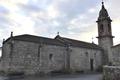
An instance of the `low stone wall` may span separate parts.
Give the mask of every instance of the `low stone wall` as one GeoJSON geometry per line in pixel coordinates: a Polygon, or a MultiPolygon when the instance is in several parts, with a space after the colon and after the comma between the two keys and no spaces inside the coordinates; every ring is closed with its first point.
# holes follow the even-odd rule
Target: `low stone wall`
{"type": "Polygon", "coordinates": [[[120,80],[120,66],[104,66],[103,69],[103,80],[120,80]]]}

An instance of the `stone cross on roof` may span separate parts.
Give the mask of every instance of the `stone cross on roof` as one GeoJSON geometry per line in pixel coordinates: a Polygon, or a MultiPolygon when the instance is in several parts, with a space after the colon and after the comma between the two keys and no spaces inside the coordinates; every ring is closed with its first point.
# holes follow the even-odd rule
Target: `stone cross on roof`
{"type": "Polygon", "coordinates": [[[61,33],[57,32],[57,36],[58,35],[61,33]]]}

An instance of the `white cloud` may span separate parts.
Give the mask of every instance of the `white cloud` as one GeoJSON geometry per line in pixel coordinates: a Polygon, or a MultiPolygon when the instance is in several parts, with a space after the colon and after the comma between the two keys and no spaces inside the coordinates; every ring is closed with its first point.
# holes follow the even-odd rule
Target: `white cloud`
{"type": "Polygon", "coordinates": [[[115,36],[114,41],[115,45],[119,43],[120,43],[120,36],[119,35],[120,31],[119,26],[120,28],[120,18],[116,18],[118,19],[114,19],[114,21],[112,23],[112,31],[113,29],[112,33],[113,31],[113,36],[115,36]]]}
{"type": "MultiPolygon", "coordinates": [[[[13,30],[15,35],[22,34],[27,34],[25,33],[32,34],[33,34],[50,37],[54,37],[58,31],[61,32],[61,35],[64,36],[68,37],[85,41],[90,42],[92,37],[96,37],[97,35],[97,25],[95,22],[97,19],[99,10],[101,9],[101,3],[96,0],[97,1],[85,0],[1,0],[0,3],[0,4],[2,7],[0,7],[0,11],[4,12],[2,13],[0,13],[0,33],[1,41],[4,35],[5,38],[10,35],[8,33],[12,32],[13,30]],[[2,11],[1,8],[3,9],[2,11]]],[[[115,28],[118,28],[120,24],[119,23],[119,15],[120,11],[118,7],[119,7],[119,2],[118,0],[114,1],[106,1],[105,6],[113,20],[113,34],[118,37],[115,39],[115,43],[119,42],[118,39],[120,38],[118,34],[120,32],[118,29],[116,30],[115,28]]],[[[96,39],[95,42],[97,42],[96,39]]]]}
{"type": "Polygon", "coordinates": [[[95,8],[90,8],[88,11],[88,12],[93,13],[95,12],[95,8]]]}
{"type": "Polygon", "coordinates": [[[53,18],[53,19],[59,16],[59,14],[60,16],[59,11],[57,11],[53,5],[51,5],[47,8],[48,18],[53,18]]]}

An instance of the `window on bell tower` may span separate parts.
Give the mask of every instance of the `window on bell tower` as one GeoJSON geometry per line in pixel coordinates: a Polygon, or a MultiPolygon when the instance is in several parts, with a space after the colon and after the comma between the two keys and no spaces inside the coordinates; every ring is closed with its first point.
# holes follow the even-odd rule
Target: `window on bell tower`
{"type": "Polygon", "coordinates": [[[109,23],[108,25],[108,31],[112,32],[111,31],[111,27],[109,23]]]}
{"type": "Polygon", "coordinates": [[[49,59],[52,60],[53,56],[53,54],[49,54],[49,59]]]}
{"type": "Polygon", "coordinates": [[[100,27],[100,32],[103,32],[104,31],[103,24],[101,24],[100,27]]]}

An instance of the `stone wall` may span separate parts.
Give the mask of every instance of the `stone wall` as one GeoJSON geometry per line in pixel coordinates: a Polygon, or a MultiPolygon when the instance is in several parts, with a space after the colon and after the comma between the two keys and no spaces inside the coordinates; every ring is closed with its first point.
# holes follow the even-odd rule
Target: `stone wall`
{"type": "Polygon", "coordinates": [[[90,61],[92,58],[93,62],[93,66],[94,70],[98,69],[101,65],[102,67],[102,52],[101,50],[93,49],[84,48],[76,47],[69,46],[69,47],[62,46],[58,45],[54,45],[42,43],[38,43],[23,41],[14,40],[14,41],[11,45],[10,41],[6,42],[3,46],[3,52],[2,61],[1,61],[3,68],[1,69],[7,72],[7,71],[20,72],[24,72],[26,74],[46,73],[57,71],[67,70],[67,69],[74,72],[79,71],[89,71],[91,70],[91,66],[90,61]]]}
{"type": "Polygon", "coordinates": [[[103,71],[103,80],[120,80],[120,66],[104,66],[103,71]]]}
{"type": "Polygon", "coordinates": [[[66,51],[64,47],[55,45],[51,45],[42,43],[42,44],[30,42],[20,41],[15,40],[11,49],[11,44],[8,43],[8,42],[4,44],[3,48],[2,65],[3,66],[2,70],[6,71],[7,73],[7,71],[20,72],[25,72],[25,74],[34,74],[40,72],[48,73],[49,72],[57,70],[62,70],[64,68],[65,64],[65,55],[66,51]],[[12,50],[12,54],[11,52],[12,50]]]}
{"type": "Polygon", "coordinates": [[[104,38],[99,38],[98,41],[99,41],[99,45],[104,51],[104,64],[108,64],[108,63],[112,62],[112,50],[111,52],[112,42],[113,44],[111,37],[102,37],[104,38]]]}
{"type": "Polygon", "coordinates": [[[11,49],[10,46],[11,48],[10,41],[9,41],[3,45],[2,48],[2,53],[0,65],[0,70],[2,70],[6,72],[7,72],[9,68],[10,58],[11,49]]]}
{"type": "Polygon", "coordinates": [[[112,52],[113,60],[112,61],[113,65],[120,66],[120,45],[117,45],[112,47],[112,52]]]}
{"type": "Polygon", "coordinates": [[[101,58],[102,60],[102,54],[101,50],[92,49],[84,48],[75,47],[71,47],[71,51],[70,56],[71,54],[70,61],[70,66],[73,71],[90,71],[91,70],[91,66],[90,62],[91,58],[93,61],[93,65],[94,71],[98,69],[102,64],[101,58]]]}

